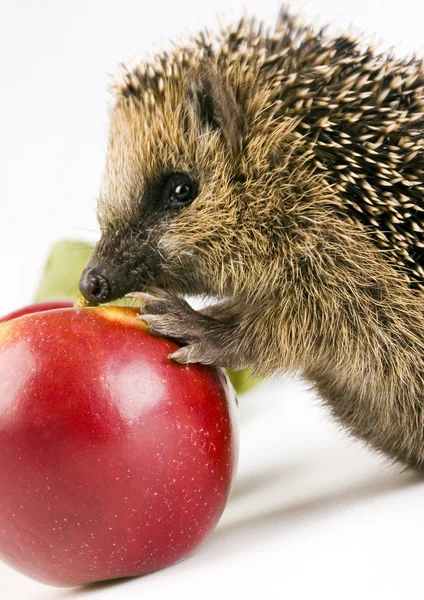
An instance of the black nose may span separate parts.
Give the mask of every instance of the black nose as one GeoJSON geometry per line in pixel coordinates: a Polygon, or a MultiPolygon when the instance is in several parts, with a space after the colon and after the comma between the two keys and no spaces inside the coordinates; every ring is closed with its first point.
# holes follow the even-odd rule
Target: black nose
{"type": "Polygon", "coordinates": [[[89,303],[96,304],[106,302],[110,295],[110,286],[106,278],[100,274],[93,268],[91,268],[82,275],[79,285],[80,292],[89,303]]]}

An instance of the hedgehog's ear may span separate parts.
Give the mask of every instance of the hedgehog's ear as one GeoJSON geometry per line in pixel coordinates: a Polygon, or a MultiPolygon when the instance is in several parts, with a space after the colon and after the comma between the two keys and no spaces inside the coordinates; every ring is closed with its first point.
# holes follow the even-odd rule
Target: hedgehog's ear
{"type": "Polygon", "coordinates": [[[218,72],[212,65],[207,65],[202,67],[199,73],[193,82],[191,89],[194,104],[198,119],[204,124],[221,132],[231,154],[235,157],[240,154],[242,147],[244,124],[243,113],[229,84],[218,72]]]}

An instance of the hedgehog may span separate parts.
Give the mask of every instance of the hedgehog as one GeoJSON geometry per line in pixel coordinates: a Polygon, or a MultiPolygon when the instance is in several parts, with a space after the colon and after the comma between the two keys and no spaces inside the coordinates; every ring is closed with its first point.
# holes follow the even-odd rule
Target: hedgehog
{"type": "Polygon", "coordinates": [[[424,78],[422,61],[415,56],[402,60],[346,35],[334,35],[307,25],[284,9],[273,29],[246,17],[215,34],[205,31],[146,60],[123,67],[113,86],[114,101],[110,114],[110,131],[105,170],[98,202],[101,236],[80,279],[80,292],[92,306],[131,294],[141,299],[140,316],[152,334],[176,339],[181,346],[169,358],[183,364],[195,362],[235,369],[249,368],[258,375],[298,375],[322,400],[339,424],[385,457],[416,469],[424,467],[424,250],[424,78]],[[209,300],[204,310],[194,310],[185,298],[195,296],[209,300]]]}

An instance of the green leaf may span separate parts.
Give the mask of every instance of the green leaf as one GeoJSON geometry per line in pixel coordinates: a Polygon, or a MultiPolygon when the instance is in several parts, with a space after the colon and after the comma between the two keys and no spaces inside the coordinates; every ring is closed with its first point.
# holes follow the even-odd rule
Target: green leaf
{"type": "Polygon", "coordinates": [[[43,301],[61,298],[75,298],[78,294],[78,284],[81,273],[85,266],[92,251],[93,246],[88,243],[72,240],[65,240],[56,243],[51,249],[38,290],[35,297],[35,301],[43,301]]]}
{"type": "Polygon", "coordinates": [[[227,372],[233,386],[238,394],[245,392],[252,388],[259,383],[262,379],[256,376],[254,376],[250,370],[246,369],[238,371],[233,371],[227,368],[227,372]]]}
{"type": "MultiPolygon", "coordinates": [[[[74,298],[79,294],[78,287],[80,276],[91,254],[93,248],[91,244],[73,240],[63,240],[55,244],[51,249],[38,290],[35,297],[36,302],[62,298],[74,298]]],[[[261,379],[253,376],[249,370],[233,371],[228,370],[229,377],[237,393],[240,394],[255,386],[261,379]]],[[[123,299],[112,303],[114,304],[134,306],[134,299],[123,299]]]]}

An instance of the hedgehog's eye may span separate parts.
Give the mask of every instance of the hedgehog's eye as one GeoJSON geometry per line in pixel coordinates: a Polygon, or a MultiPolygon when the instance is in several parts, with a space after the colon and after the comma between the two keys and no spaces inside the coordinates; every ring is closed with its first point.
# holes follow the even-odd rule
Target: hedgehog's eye
{"type": "Polygon", "coordinates": [[[186,175],[179,174],[175,174],[170,176],[165,186],[165,198],[168,205],[174,207],[181,207],[189,205],[196,197],[198,193],[198,186],[191,178],[186,175]]]}

